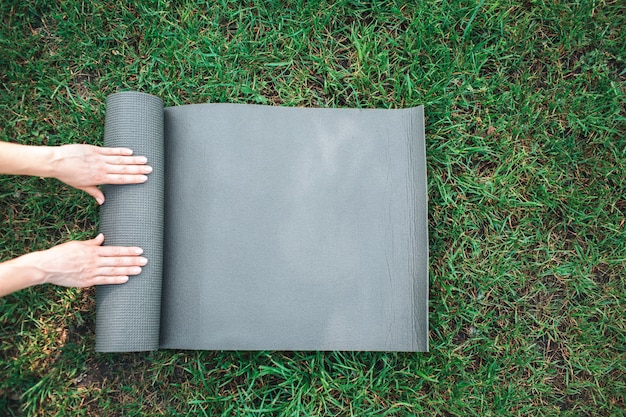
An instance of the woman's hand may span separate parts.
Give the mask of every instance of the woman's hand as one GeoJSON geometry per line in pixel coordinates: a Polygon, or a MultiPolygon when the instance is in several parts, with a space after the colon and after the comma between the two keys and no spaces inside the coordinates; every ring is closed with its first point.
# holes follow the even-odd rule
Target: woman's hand
{"type": "Polygon", "coordinates": [[[95,285],[114,284],[121,284],[127,282],[130,276],[139,274],[143,266],[147,264],[147,259],[141,256],[143,249],[136,247],[125,247],[101,246],[104,241],[104,236],[100,233],[96,238],[85,241],[72,241],[59,245],[47,250],[30,253],[0,264],[0,296],[34,285],[48,283],[68,287],[87,287],[95,285]]]}
{"type": "Polygon", "coordinates": [[[124,148],[110,148],[81,144],[71,144],[53,148],[51,167],[52,176],[75,188],[85,191],[94,197],[100,205],[104,203],[104,196],[102,192],[97,186],[104,184],[135,184],[147,181],[147,176],[153,169],[147,165],[147,159],[142,156],[132,156],[132,150],[124,148]]]}

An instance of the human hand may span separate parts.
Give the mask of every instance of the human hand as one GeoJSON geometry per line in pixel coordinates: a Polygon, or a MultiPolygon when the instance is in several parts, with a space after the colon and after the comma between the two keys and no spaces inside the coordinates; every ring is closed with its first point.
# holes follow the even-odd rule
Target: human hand
{"type": "Polygon", "coordinates": [[[132,156],[132,150],[124,148],[114,148],[100,147],[84,144],[71,144],[53,148],[52,167],[52,176],[75,188],[85,191],[94,197],[100,205],[104,203],[104,193],[96,186],[104,184],[135,184],[147,181],[147,175],[152,171],[152,167],[146,165],[147,159],[142,156],[132,156]]]}
{"type": "Polygon", "coordinates": [[[85,241],[72,241],[59,245],[47,250],[26,254],[13,261],[16,266],[28,268],[34,276],[32,280],[36,284],[50,283],[66,287],[87,287],[95,285],[112,284],[121,284],[127,282],[130,275],[138,275],[141,271],[141,267],[147,264],[147,259],[140,256],[143,252],[141,248],[135,247],[123,247],[101,246],[104,241],[104,234],[99,234],[96,238],[85,241]]]}

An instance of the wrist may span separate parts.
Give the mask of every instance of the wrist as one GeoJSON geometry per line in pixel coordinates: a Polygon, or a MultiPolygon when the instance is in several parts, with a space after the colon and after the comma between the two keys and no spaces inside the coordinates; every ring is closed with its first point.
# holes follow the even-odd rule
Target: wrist
{"type": "Polygon", "coordinates": [[[31,263],[32,259],[25,259],[26,255],[15,259],[0,263],[0,297],[4,296],[29,287],[40,284],[45,282],[45,274],[31,263]]]}
{"type": "Polygon", "coordinates": [[[40,165],[37,167],[35,167],[36,173],[35,175],[48,178],[53,177],[57,177],[57,167],[59,159],[59,146],[34,146],[36,154],[36,157],[33,159],[40,161],[40,165]]]}
{"type": "Polygon", "coordinates": [[[21,159],[25,162],[20,173],[19,174],[43,177],[54,177],[56,172],[55,168],[58,157],[57,155],[59,147],[57,146],[25,146],[24,149],[28,156],[21,159]]]}
{"type": "Polygon", "coordinates": [[[19,277],[19,280],[25,284],[24,288],[27,287],[38,285],[45,283],[47,278],[45,273],[38,265],[37,254],[40,252],[34,252],[32,253],[26,254],[7,262],[11,266],[16,277],[19,277]]]}

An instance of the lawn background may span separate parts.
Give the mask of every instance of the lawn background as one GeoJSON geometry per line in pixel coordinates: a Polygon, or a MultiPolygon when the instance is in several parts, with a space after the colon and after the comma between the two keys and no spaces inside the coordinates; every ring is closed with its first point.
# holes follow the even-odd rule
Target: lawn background
{"type": "MultiPolygon", "coordinates": [[[[102,143],[105,96],[116,91],[132,89],[158,95],[169,105],[210,102],[257,103],[286,106],[391,108],[426,105],[430,251],[430,353],[262,352],[165,351],[125,354],[94,353],[94,291],[39,286],[0,299],[0,415],[82,416],[91,415],[355,415],[449,415],[488,416],[531,415],[626,415],[626,321],[624,308],[626,264],[626,43],[626,4],[622,1],[405,1],[221,1],[205,5],[189,1],[104,2],[70,0],[61,3],[46,1],[3,1],[0,5],[0,139],[29,144],[102,143]]],[[[5,260],[72,239],[93,238],[98,228],[98,208],[92,198],[51,179],[1,176],[0,181],[0,260],[5,260]]]]}

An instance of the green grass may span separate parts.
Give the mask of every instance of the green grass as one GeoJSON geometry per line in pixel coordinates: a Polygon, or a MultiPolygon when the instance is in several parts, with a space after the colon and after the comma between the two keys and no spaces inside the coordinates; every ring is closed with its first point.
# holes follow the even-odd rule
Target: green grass
{"type": "MultiPolygon", "coordinates": [[[[394,108],[426,105],[430,243],[430,354],[313,352],[220,352],[166,351],[130,354],[95,354],[94,349],[94,291],[45,287],[28,289],[0,300],[0,414],[55,416],[112,415],[310,415],[571,416],[626,415],[626,116],[626,5],[621,1],[467,1],[439,2],[347,1],[217,2],[208,8],[189,1],[107,2],[72,0],[59,5],[48,1],[5,1],[0,4],[0,128],[2,140],[47,145],[80,142],[101,144],[105,96],[121,89],[135,89],[161,96],[167,105],[212,101],[297,106],[394,108]]],[[[97,233],[98,211],[93,199],[55,180],[0,176],[0,259],[4,260],[72,239],[84,239],[97,233]]]]}

